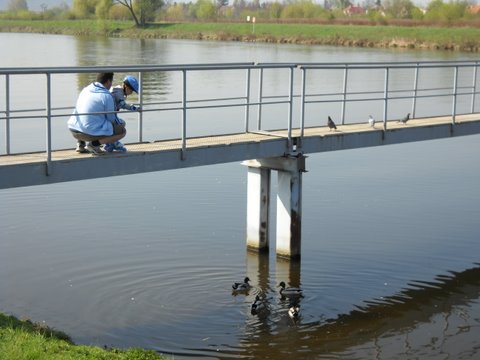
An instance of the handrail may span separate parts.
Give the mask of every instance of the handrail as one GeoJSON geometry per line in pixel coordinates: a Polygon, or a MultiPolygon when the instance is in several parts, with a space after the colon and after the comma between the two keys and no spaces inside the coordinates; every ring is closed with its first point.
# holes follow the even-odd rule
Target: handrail
{"type": "MultiPolygon", "coordinates": [[[[309,112],[309,107],[314,105],[341,104],[339,119],[343,125],[347,120],[347,109],[353,104],[363,102],[375,102],[383,104],[383,129],[386,130],[390,112],[395,101],[411,101],[411,115],[415,117],[419,100],[428,101],[445,98],[451,98],[451,109],[452,125],[455,125],[455,118],[458,113],[458,100],[462,97],[471,96],[470,113],[475,112],[475,102],[477,94],[477,69],[480,64],[478,60],[462,60],[458,61],[355,62],[339,63],[262,63],[244,62],[197,64],[100,66],[12,68],[0,68],[0,79],[5,78],[5,107],[0,109],[0,122],[5,121],[5,146],[3,150],[7,154],[11,153],[11,129],[12,121],[27,119],[46,119],[46,151],[48,172],[53,147],[52,122],[56,119],[70,116],[74,106],[53,106],[51,87],[55,74],[71,74],[109,72],[135,72],[139,74],[140,90],[138,101],[143,110],[138,115],[138,141],[143,141],[144,130],[143,121],[144,114],[171,111],[180,111],[182,119],[180,133],[182,141],[182,158],[186,158],[188,133],[188,119],[192,111],[203,109],[244,108],[244,131],[264,131],[262,123],[263,109],[267,106],[288,106],[285,113],[288,145],[287,152],[293,146],[292,135],[294,127],[294,119],[298,118],[300,137],[304,137],[305,120],[309,112]],[[240,96],[223,93],[216,97],[192,98],[190,86],[202,86],[191,82],[187,75],[192,72],[214,72],[231,70],[245,71],[244,92],[240,96]],[[11,85],[15,76],[26,76],[39,74],[46,76],[45,106],[27,109],[13,109],[11,85]],[[145,73],[176,72],[181,74],[181,93],[178,100],[145,102],[143,87],[145,73]],[[343,71],[343,80],[340,91],[332,91],[332,86],[320,91],[308,81],[313,77],[323,75],[323,71],[343,71]],[[420,77],[420,72],[427,69],[452,70],[452,82],[447,85],[436,85],[428,87],[420,77]],[[359,71],[371,72],[377,79],[377,84],[383,83],[383,88],[360,90],[350,86],[354,74],[359,71]],[[392,87],[392,72],[402,70],[414,70],[411,87],[403,84],[402,88],[392,87]],[[467,84],[461,82],[459,69],[472,69],[472,81],[467,84]],[[271,73],[280,85],[269,91],[265,81],[271,73]],[[251,126],[252,107],[257,107],[256,124],[251,126]],[[258,90],[257,96],[251,91],[256,85],[258,90]],[[285,78],[278,71],[287,70],[285,78]],[[253,76],[254,71],[258,73],[258,77],[253,76]]],[[[239,89],[241,84],[232,84],[233,88],[239,89]]],[[[323,122],[317,126],[324,126],[327,122],[323,122]]]]}

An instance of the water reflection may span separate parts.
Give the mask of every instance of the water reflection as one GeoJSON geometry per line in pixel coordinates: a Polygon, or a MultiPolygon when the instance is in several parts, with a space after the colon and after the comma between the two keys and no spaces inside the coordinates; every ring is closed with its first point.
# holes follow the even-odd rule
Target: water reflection
{"type": "MultiPolygon", "coordinates": [[[[106,38],[75,37],[75,43],[78,54],[84,54],[78,60],[78,66],[92,66],[111,65],[121,59],[120,63],[140,65],[145,64],[152,65],[161,65],[156,60],[156,51],[155,42],[149,42],[142,40],[137,42],[119,43],[118,39],[106,38]]],[[[162,72],[147,72],[142,74],[142,83],[144,94],[144,101],[149,103],[167,100],[167,95],[173,93],[172,84],[177,77],[172,73],[162,72]]],[[[95,80],[96,74],[85,73],[81,73],[77,75],[77,88],[79,92],[88,84],[95,80]]],[[[121,82],[126,73],[116,73],[115,78],[114,85],[121,82]]],[[[138,74],[130,74],[138,77],[138,74]]]]}
{"type": "MultiPolygon", "coordinates": [[[[469,318],[468,312],[459,310],[463,307],[478,306],[480,293],[480,265],[462,272],[451,272],[447,275],[439,275],[432,281],[411,281],[408,288],[392,296],[369,301],[348,313],[340,315],[336,318],[304,323],[290,319],[287,315],[287,310],[291,303],[289,299],[278,297],[278,291],[269,287],[269,254],[255,254],[249,253],[247,257],[247,267],[249,276],[258,281],[258,288],[268,301],[268,310],[258,315],[246,315],[245,334],[241,340],[242,351],[235,351],[230,354],[248,358],[262,359],[321,358],[323,353],[328,358],[336,357],[352,359],[373,358],[392,358],[395,354],[426,358],[435,358],[440,350],[447,358],[449,353],[456,354],[458,349],[447,342],[450,337],[459,333],[468,334],[472,329],[480,326],[478,318],[473,319],[469,318]],[[425,353],[423,346],[419,346],[417,335],[422,335],[440,333],[438,337],[427,335],[425,341],[440,342],[436,344],[430,344],[429,352],[425,353]]],[[[300,262],[277,261],[276,276],[284,277],[287,273],[290,284],[300,284],[300,262]]],[[[472,349],[464,349],[471,355],[480,354],[480,346],[472,349]]]]}

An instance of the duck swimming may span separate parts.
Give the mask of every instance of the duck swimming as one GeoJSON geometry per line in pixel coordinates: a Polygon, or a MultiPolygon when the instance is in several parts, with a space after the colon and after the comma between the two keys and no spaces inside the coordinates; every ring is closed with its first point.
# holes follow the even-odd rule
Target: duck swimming
{"type": "Polygon", "coordinates": [[[285,297],[296,297],[303,296],[302,291],[302,289],[295,287],[286,287],[286,285],[284,281],[280,282],[278,286],[281,288],[279,291],[280,294],[285,297]]]}
{"type": "Polygon", "coordinates": [[[289,308],[288,313],[289,317],[293,319],[298,319],[300,310],[300,308],[297,304],[297,306],[293,306],[289,308]]]}
{"type": "Polygon", "coordinates": [[[251,287],[251,285],[249,283],[250,279],[248,277],[244,277],[244,282],[236,282],[232,285],[232,289],[236,291],[245,291],[250,289],[251,287]]]}
{"type": "Polygon", "coordinates": [[[252,303],[251,308],[251,312],[253,315],[257,314],[262,311],[266,309],[265,299],[260,298],[259,295],[257,295],[254,302],[252,303]]]}

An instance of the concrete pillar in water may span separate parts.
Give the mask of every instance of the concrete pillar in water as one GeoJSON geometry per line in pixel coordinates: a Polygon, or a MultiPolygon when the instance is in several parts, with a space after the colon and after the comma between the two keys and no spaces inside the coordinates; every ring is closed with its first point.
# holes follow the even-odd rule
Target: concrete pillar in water
{"type": "Polygon", "coordinates": [[[247,248],[260,251],[269,251],[269,234],[268,230],[270,198],[270,184],[271,170],[266,168],[254,167],[248,167],[247,212],[247,248]]]}
{"type": "Polygon", "coordinates": [[[300,259],[301,249],[301,209],[302,187],[302,174],[305,170],[305,156],[300,155],[251,160],[243,162],[248,168],[247,233],[247,247],[260,250],[268,249],[268,218],[270,202],[270,170],[278,170],[277,218],[277,245],[276,250],[277,256],[296,259],[300,259]]]}
{"type": "Polygon", "coordinates": [[[302,172],[286,171],[278,171],[277,215],[276,230],[277,235],[276,242],[276,254],[281,257],[300,258],[301,252],[301,214],[302,172]]]}

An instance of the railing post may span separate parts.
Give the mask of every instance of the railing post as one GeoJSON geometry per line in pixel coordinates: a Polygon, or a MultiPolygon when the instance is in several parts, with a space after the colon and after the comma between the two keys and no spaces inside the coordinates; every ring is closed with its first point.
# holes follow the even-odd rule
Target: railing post
{"type": "Polygon", "coordinates": [[[454,69],[454,78],[452,102],[452,124],[455,125],[456,109],[457,88],[458,80],[458,66],[455,66],[454,69]]]}
{"type": "Polygon", "coordinates": [[[343,95],[342,110],[341,117],[342,125],[346,124],[345,123],[345,119],[346,103],[347,92],[348,72],[348,66],[346,63],[344,71],[343,88],[343,95]]]}
{"type": "Polygon", "coordinates": [[[48,177],[51,173],[51,153],[52,149],[51,140],[51,74],[46,72],[47,82],[47,86],[46,109],[46,134],[47,156],[47,161],[46,174],[48,177]]]}
{"type": "Polygon", "coordinates": [[[293,86],[294,68],[290,66],[289,92],[289,104],[288,109],[289,107],[288,116],[288,141],[289,151],[291,150],[292,144],[292,127],[293,107],[293,86]]]}
{"type": "Polygon", "coordinates": [[[300,136],[302,139],[304,135],[305,115],[305,99],[306,93],[305,95],[306,85],[306,69],[302,68],[301,93],[301,98],[300,119],[300,136]]]}
{"type": "Polygon", "coordinates": [[[5,148],[6,154],[10,154],[10,78],[9,74],[5,74],[5,88],[6,100],[5,115],[6,119],[5,132],[5,148]]]}
{"type": "Polygon", "coordinates": [[[249,68],[247,69],[246,82],[246,88],[245,99],[246,103],[245,110],[245,132],[249,132],[249,120],[250,100],[250,85],[251,69],[249,68]]]}
{"type": "Polygon", "coordinates": [[[385,74],[384,93],[384,105],[383,122],[383,126],[384,130],[387,130],[387,124],[388,104],[388,94],[389,74],[389,69],[387,66],[385,69],[385,74]]]}
{"type": "Polygon", "coordinates": [[[258,104],[257,119],[257,130],[261,130],[261,123],[262,111],[263,91],[263,68],[260,68],[259,75],[259,85],[258,96],[258,100],[259,106],[258,104]]]}
{"type": "Polygon", "coordinates": [[[183,90],[182,99],[182,142],[181,159],[183,160],[185,159],[186,147],[186,130],[187,108],[187,84],[186,69],[182,69],[182,86],[183,90]]]}
{"type": "Polygon", "coordinates": [[[140,112],[138,112],[138,141],[141,142],[143,141],[143,72],[139,71],[139,91],[138,95],[139,99],[140,112]]]}
{"type": "Polygon", "coordinates": [[[415,71],[414,86],[414,90],[412,102],[412,108],[411,112],[412,114],[412,118],[415,118],[416,107],[416,103],[418,90],[418,78],[419,68],[419,64],[417,61],[415,71]]]}
{"type": "Polygon", "coordinates": [[[475,64],[473,68],[473,77],[472,92],[471,111],[471,113],[474,113],[475,109],[475,102],[476,92],[477,74],[478,62],[475,62],[475,64]]]}

